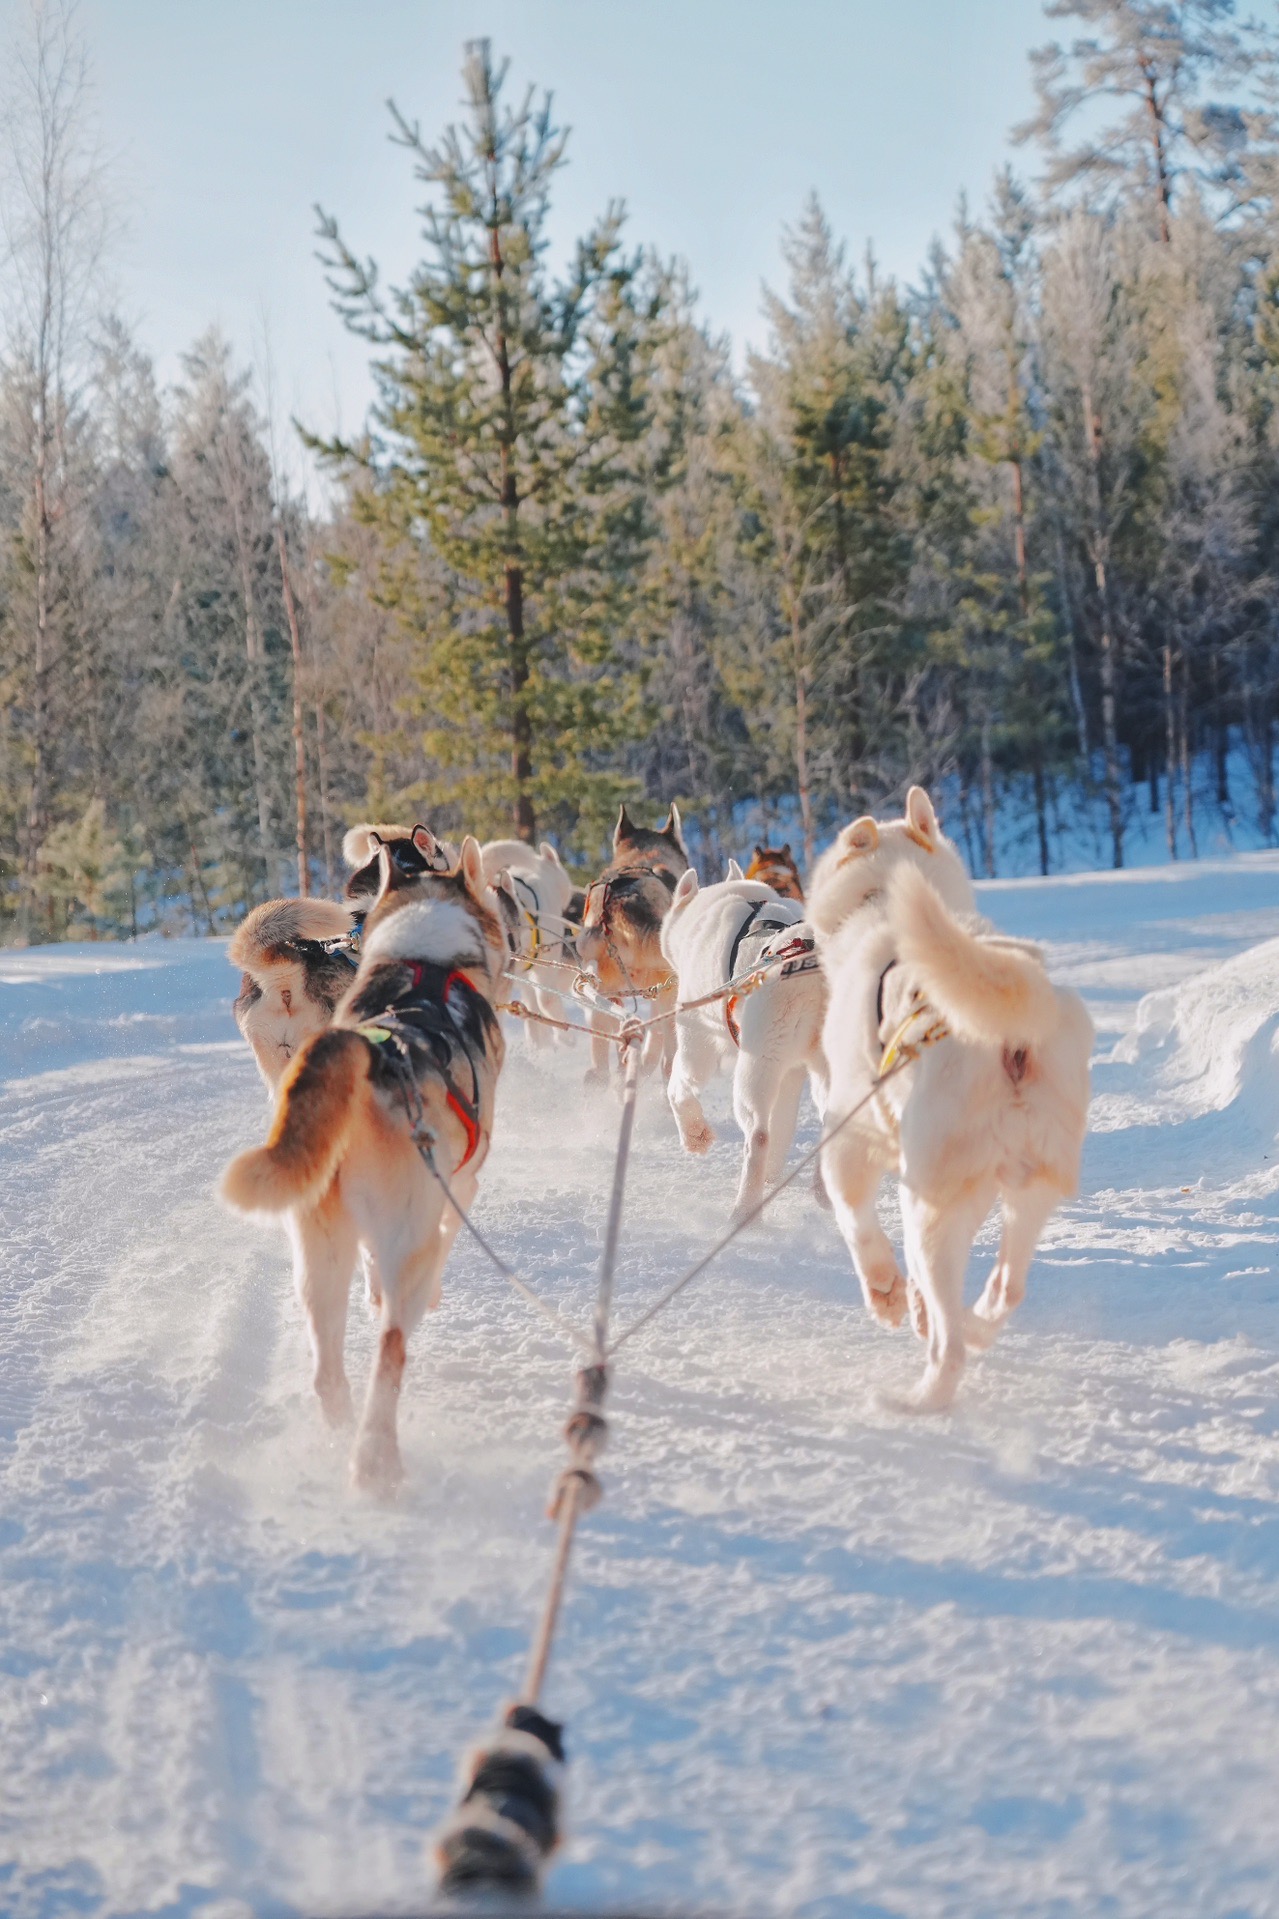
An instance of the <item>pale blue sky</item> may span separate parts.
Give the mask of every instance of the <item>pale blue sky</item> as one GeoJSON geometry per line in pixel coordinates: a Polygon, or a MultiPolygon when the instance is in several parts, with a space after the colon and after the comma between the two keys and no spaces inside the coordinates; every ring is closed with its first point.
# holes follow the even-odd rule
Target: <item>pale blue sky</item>
{"type": "MultiPolygon", "coordinates": [[[[259,352],[264,314],[269,324],[279,404],[321,426],[357,424],[367,400],[366,348],[346,336],[329,310],[314,253],[312,201],[338,213],[351,242],[395,276],[415,257],[414,191],[405,155],[387,142],[386,95],[433,132],[457,113],[462,41],[485,32],[512,58],[513,79],[549,85],[574,136],[557,198],[556,233],[567,241],[615,194],[628,202],[631,236],[686,258],[708,318],[741,342],[760,337],[759,285],[779,278],[778,231],[816,187],[839,233],[858,254],[870,239],[886,272],[914,278],[932,235],[947,228],[961,187],[980,200],[1007,150],[1007,128],[1030,107],[1027,49],[1048,36],[1037,0],[523,0],[82,0],[106,142],[116,152],[128,223],[115,274],[123,306],[169,379],[183,346],[216,319],[246,356],[259,352]]],[[[0,26],[9,41],[24,0],[0,0],[0,26]]]]}

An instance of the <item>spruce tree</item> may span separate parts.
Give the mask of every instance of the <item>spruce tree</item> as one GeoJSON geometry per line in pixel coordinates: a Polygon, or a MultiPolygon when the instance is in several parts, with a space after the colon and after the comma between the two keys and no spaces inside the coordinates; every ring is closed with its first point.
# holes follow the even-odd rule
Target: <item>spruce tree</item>
{"type": "Polygon", "coordinates": [[[637,689],[627,646],[650,519],[640,474],[648,418],[646,327],[655,314],[640,310],[638,261],[621,248],[622,208],[615,202],[578,246],[566,276],[554,278],[547,261],[549,194],[566,149],[548,96],[505,103],[506,64],[495,64],[487,40],[469,44],[463,70],[467,116],[433,145],[393,107],[395,133],[433,197],[423,211],[424,257],[405,286],[384,296],[374,264],[357,259],[327,214],[320,227],[335,305],[349,327],[379,348],[372,433],[360,446],[332,440],[322,448],[329,457],[369,476],[357,495],[360,511],[395,545],[429,548],[429,582],[391,562],[382,589],[418,637],[416,676],[425,752],[440,774],[421,783],[422,799],[451,802],[459,819],[480,830],[505,818],[529,841],[546,811],[568,820],[580,810],[599,825],[619,784],[606,759],[623,735],[637,689]]]}

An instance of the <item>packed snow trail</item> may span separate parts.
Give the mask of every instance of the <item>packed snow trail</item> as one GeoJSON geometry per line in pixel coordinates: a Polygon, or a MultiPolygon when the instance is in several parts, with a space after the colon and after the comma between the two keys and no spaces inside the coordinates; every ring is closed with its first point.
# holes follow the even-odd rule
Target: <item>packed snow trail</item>
{"type": "MultiPolygon", "coordinates": [[[[836,1915],[1279,1914],[1279,1325],[1276,1302],[1279,945],[1235,958],[1279,933],[1279,855],[980,889],[999,925],[1049,940],[1055,973],[1087,993],[1101,1031],[1083,1194],[1050,1224],[1023,1310],[944,1420],[893,1420],[871,1398],[914,1377],[919,1349],[870,1325],[836,1230],[801,1185],[623,1354],[613,1391],[605,1502],[583,1529],[547,1703],[569,1723],[571,1840],[551,1882],[558,1902],[836,1915]]],[[[0,953],[0,1059],[3,1069],[0,1587],[4,1788],[0,1796],[0,1905],[6,1913],[365,1911],[427,1902],[426,1838],[452,1800],[457,1757],[517,1684],[553,1544],[541,1507],[560,1452],[570,1366],[554,1335],[460,1242],[441,1306],[412,1342],[402,1425],[408,1485],[392,1510],[347,1491],[346,1452],[320,1425],[282,1235],[226,1216],[210,1189],[228,1154],[262,1135],[267,1107],[227,1009],[234,982],[218,942],[0,953]]],[[[588,1323],[616,1123],[615,1101],[582,1093],[583,1046],[533,1060],[516,1034],[478,1211],[487,1232],[549,1298],[588,1323]]],[[[721,1139],[706,1161],[685,1158],[653,1084],[642,1100],[617,1305],[627,1317],[715,1237],[731,1205],[739,1150],[720,1086],[721,1139]]],[[[371,1349],[358,1300],[349,1343],[358,1393],[371,1349]]]]}

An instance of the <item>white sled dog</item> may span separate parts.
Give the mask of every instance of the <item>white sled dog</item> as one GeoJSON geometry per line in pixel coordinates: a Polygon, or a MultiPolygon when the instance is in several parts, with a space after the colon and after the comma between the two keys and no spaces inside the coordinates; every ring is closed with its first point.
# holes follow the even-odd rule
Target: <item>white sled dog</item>
{"type": "Polygon", "coordinates": [[[442,1269],[460,1221],[414,1144],[409,1111],[422,1114],[440,1171],[461,1207],[469,1209],[487,1152],[504,1045],[494,1005],[506,953],[501,928],[486,898],[479,844],[467,838],[456,870],[405,874],[386,845],[380,849],[381,887],[368,919],[360,968],[330,1027],[304,1044],[281,1084],[274,1121],[266,1145],[233,1159],[222,1178],[222,1197],[245,1213],[288,1213],[298,1292],[308,1316],[315,1363],[314,1384],[330,1424],[345,1423],[352,1411],[343,1353],[349,1292],[358,1253],[363,1252],[381,1332],[351,1465],[357,1485],[390,1492],[402,1476],[395,1421],[408,1339],[424,1312],[438,1302],[442,1269]]]}
{"type": "Polygon", "coordinates": [[[722,998],[676,1015],[676,1053],[667,1092],[683,1146],[691,1153],[706,1153],[715,1136],[699,1101],[703,1088],[721,1067],[733,1071],[733,1112],[744,1137],[743,1161],[733,1217],[740,1218],[761,1200],[766,1186],[780,1177],[794,1134],[804,1083],[807,1076],[820,1116],[826,1105],[825,1066],[820,1044],[826,993],[801,903],[780,897],[768,884],[743,878],[736,861],[729,862],[729,879],[702,889],[692,868],[681,875],[661,931],[661,949],[678,980],[679,1001],[699,999],[779,954],[786,956],[761,986],[740,998],[722,998]]]}
{"type": "Polygon", "coordinates": [[[928,1341],[927,1369],[903,1408],[935,1412],[951,1404],[965,1364],[966,1348],[984,1349],[1022,1299],[1035,1247],[1051,1211],[1076,1190],[1087,1115],[1092,1024],[1079,995],[1051,985],[1037,947],[997,935],[976,913],[972,887],[954,846],[942,835],[928,794],[913,786],[903,819],[880,824],[866,816],[845,828],[815,867],[808,903],[830,996],[822,1039],[830,1078],[829,1127],[866,1095],[896,1039],[916,1035],[939,1014],[949,1035],[927,1048],[827,1145],[822,1158],[826,1184],[871,1312],[888,1327],[900,1324],[908,1305],[907,1288],[874,1207],[883,1174],[897,1172],[916,1329],[928,1341]],[[1002,1240],[994,1267],[973,1312],[963,1312],[964,1274],[974,1238],[997,1197],[1002,1205],[1002,1240]]]}
{"type": "MultiPolygon", "coordinates": [[[[510,971],[522,983],[514,991],[530,1000],[535,1009],[553,1018],[564,1018],[563,1001],[556,996],[568,990],[571,974],[566,962],[572,953],[575,926],[568,915],[575,888],[554,847],[544,840],[537,849],[523,841],[506,839],[486,843],[481,850],[485,880],[496,892],[512,955],[510,971]]],[[[557,1036],[555,1030],[532,1020],[528,1024],[530,1043],[535,1047],[552,1046],[557,1036]]]]}

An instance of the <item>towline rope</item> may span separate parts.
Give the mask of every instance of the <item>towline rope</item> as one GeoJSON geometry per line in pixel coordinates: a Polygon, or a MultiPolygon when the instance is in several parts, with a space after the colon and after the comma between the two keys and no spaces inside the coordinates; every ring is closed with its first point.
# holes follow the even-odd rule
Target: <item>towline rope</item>
{"type": "Polygon", "coordinates": [[[576,1402],[564,1430],[571,1460],[553,1486],[548,1515],[559,1523],[556,1547],[540,1620],[532,1643],[520,1698],[505,1710],[496,1732],[469,1757],[461,1802],[438,1836],[436,1852],[442,1894],[536,1891],[545,1863],[560,1841],[559,1769],[565,1760],[561,1727],[541,1712],[540,1703],[563,1601],[578,1520],[598,1503],[603,1492],[593,1467],[607,1441],[608,1429],[602,1410],[609,1386],[608,1329],[637,1098],[642,1037],[642,1023],[632,1019],[625,1035],[623,1104],[599,1277],[589,1364],[578,1370],[576,1402]]]}
{"type": "MultiPolygon", "coordinates": [[[[439,1833],[435,1848],[441,1894],[534,1894],[561,1836],[560,1774],[565,1758],[562,1726],[542,1713],[541,1700],[563,1602],[579,1518],[599,1503],[603,1491],[594,1467],[609,1438],[604,1411],[614,1356],[702,1273],[890,1082],[918,1059],[922,1050],[949,1035],[944,1020],[922,1002],[913,1007],[881,1052],[879,1067],[866,1093],[804,1152],[786,1174],[614,1340],[609,1335],[618,1247],[635,1117],[643,1037],[655,1020],[627,1019],[622,1031],[624,1091],[591,1337],[579,1333],[498,1258],[458,1204],[437,1166],[414,1079],[417,1119],[405,1094],[415,1145],[463,1223],[496,1267],[523,1295],[589,1355],[577,1372],[575,1404],[564,1429],[570,1460],[554,1482],[547,1515],[559,1526],[548,1586],[530,1651],[520,1698],[505,1709],[494,1732],[468,1755],[460,1802],[439,1833]]],[[[710,994],[700,1004],[724,995],[710,994]]]]}

